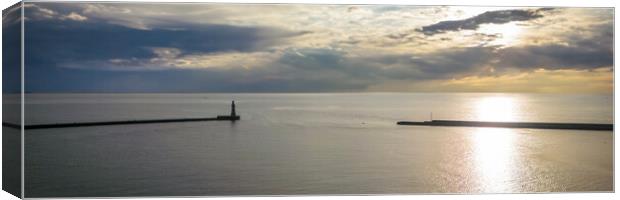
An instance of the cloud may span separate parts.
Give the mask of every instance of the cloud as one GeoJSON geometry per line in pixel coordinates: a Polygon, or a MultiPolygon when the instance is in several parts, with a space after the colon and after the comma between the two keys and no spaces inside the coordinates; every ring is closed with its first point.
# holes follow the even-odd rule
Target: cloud
{"type": "MultiPolygon", "coordinates": [[[[72,21],[46,20],[48,21],[26,21],[26,28],[26,53],[30,55],[28,61],[32,64],[40,63],[50,65],[86,68],[104,68],[108,66],[117,67],[119,63],[129,67],[127,64],[141,64],[133,67],[143,67],[154,62],[147,62],[152,59],[165,58],[173,59],[178,57],[202,54],[218,54],[224,52],[251,52],[268,50],[272,47],[284,42],[289,38],[304,34],[304,32],[292,32],[266,27],[245,27],[211,24],[177,24],[183,29],[175,29],[162,27],[150,30],[135,29],[119,25],[103,23],[95,21],[87,23],[72,21]],[[174,55],[164,55],[164,49],[175,49],[174,55]],[[125,62],[107,62],[124,60],[125,62]],[[137,62],[126,62],[132,60],[137,62]]],[[[150,65],[155,68],[162,67],[150,65]]]]}
{"type": "Polygon", "coordinates": [[[92,66],[102,66],[98,69],[105,70],[119,70],[124,71],[131,70],[135,70],[139,71],[144,70],[186,69],[198,69],[221,68],[250,68],[267,65],[271,63],[278,58],[278,54],[270,52],[227,52],[192,55],[181,56],[181,50],[174,48],[153,48],[152,50],[156,57],[141,59],[134,58],[126,59],[112,59],[105,61],[94,61],[90,63],[81,62],[64,65],[65,67],[81,69],[92,69],[92,66]]]}
{"type": "Polygon", "coordinates": [[[367,91],[407,91],[430,92],[497,92],[536,93],[595,93],[608,94],[613,92],[613,71],[608,68],[600,68],[593,70],[538,70],[526,72],[511,73],[494,76],[469,76],[455,79],[445,80],[411,81],[403,80],[389,81],[379,84],[371,86],[367,91]]]}
{"type": "Polygon", "coordinates": [[[29,20],[46,20],[53,19],[57,18],[60,14],[57,12],[51,9],[37,5],[38,4],[26,3],[28,4],[24,4],[24,8],[25,18],[29,20]]]}
{"type": "Polygon", "coordinates": [[[3,47],[2,56],[2,87],[3,93],[17,93],[21,92],[21,40],[21,29],[22,31],[21,22],[21,4],[17,3],[3,11],[2,16],[2,49],[3,47]]]}
{"type": "Polygon", "coordinates": [[[8,27],[17,23],[21,23],[22,16],[17,14],[21,11],[21,3],[17,3],[7,8],[2,11],[2,24],[3,28],[4,28],[8,27]]]}
{"type": "Polygon", "coordinates": [[[84,21],[88,19],[88,18],[79,14],[75,12],[72,12],[67,15],[61,17],[59,18],[64,20],[66,19],[78,21],[84,21]]]}
{"type": "Polygon", "coordinates": [[[448,91],[457,91],[492,92],[498,90],[509,92],[527,92],[550,93],[586,93],[590,92],[601,93],[611,93],[613,90],[613,71],[609,68],[598,68],[591,70],[570,70],[566,69],[556,70],[549,70],[539,69],[533,71],[509,74],[505,74],[498,76],[473,76],[450,80],[437,84],[437,88],[441,88],[448,91]]]}
{"type": "Polygon", "coordinates": [[[540,8],[542,9],[519,10],[511,10],[489,11],[473,17],[461,20],[447,21],[443,21],[433,24],[427,26],[423,26],[421,29],[417,30],[427,35],[432,35],[446,32],[451,31],[470,30],[474,30],[478,28],[480,24],[503,24],[515,21],[526,21],[543,17],[542,13],[551,8],[540,8]]]}
{"type": "MultiPolygon", "coordinates": [[[[26,26],[26,63],[28,67],[27,90],[41,92],[296,92],[389,91],[421,90],[419,86],[449,82],[454,84],[443,86],[470,90],[465,85],[477,84],[473,77],[487,82],[515,80],[506,77],[516,74],[534,73],[542,68],[549,71],[578,71],[582,73],[613,67],[613,24],[601,22],[600,18],[609,18],[612,10],[582,10],[549,14],[543,9],[488,11],[487,7],[477,9],[442,7],[302,5],[180,4],[162,6],[154,4],[38,3],[28,8],[26,26]],[[497,45],[493,43],[514,29],[510,45],[497,45]],[[497,32],[482,32],[486,27],[505,26],[497,32]],[[572,21],[559,18],[580,16],[572,21]],[[547,26],[553,19],[555,26],[547,26]],[[465,20],[446,21],[460,18],[465,20]],[[527,21],[528,27],[521,26],[527,21]]],[[[552,75],[551,73],[540,73],[533,77],[552,75]]],[[[483,89],[469,87],[472,91],[483,89]]]]}
{"type": "Polygon", "coordinates": [[[37,4],[28,3],[24,4],[25,12],[25,18],[28,20],[51,20],[55,19],[64,20],[83,21],[88,20],[88,17],[82,15],[77,12],[64,9],[57,9],[61,11],[51,9],[46,6],[37,4]]]}
{"type": "Polygon", "coordinates": [[[490,59],[492,48],[486,47],[472,47],[455,49],[431,53],[414,55],[408,54],[374,54],[356,55],[334,49],[288,49],[280,59],[270,65],[273,70],[280,71],[279,76],[284,77],[289,77],[293,80],[303,80],[316,83],[327,82],[337,85],[350,87],[354,86],[358,90],[364,90],[372,86],[386,81],[397,80],[419,81],[441,79],[450,79],[456,77],[462,77],[478,73],[478,68],[482,68],[490,59]],[[277,69],[272,66],[282,66],[277,69]]]}
{"type": "Polygon", "coordinates": [[[552,69],[592,69],[604,67],[612,67],[614,61],[613,38],[613,24],[608,23],[606,24],[596,25],[588,28],[593,31],[591,35],[585,35],[578,33],[571,34],[564,37],[562,43],[546,43],[538,45],[529,45],[512,47],[499,50],[496,56],[497,60],[496,66],[507,68],[517,68],[530,70],[539,68],[552,69]]]}

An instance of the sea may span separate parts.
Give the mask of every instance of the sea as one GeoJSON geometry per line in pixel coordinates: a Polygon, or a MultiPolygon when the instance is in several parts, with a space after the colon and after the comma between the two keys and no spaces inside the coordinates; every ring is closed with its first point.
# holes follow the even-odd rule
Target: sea
{"type": "Polygon", "coordinates": [[[424,121],[434,119],[491,121],[600,123],[613,123],[613,95],[501,93],[205,93],[180,94],[25,94],[25,121],[27,125],[38,124],[151,119],[206,117],[229,114],[231,101],[235,101],[239,121],[220,121],[119,125],[25,130],[24,173],[25,197],[122,197],[145,196],[216,196],[398,194],[550,193],[565,192],[613,192],[613,131],[552,130],[503,128],[399,126],[396,121],[424,121]]]}

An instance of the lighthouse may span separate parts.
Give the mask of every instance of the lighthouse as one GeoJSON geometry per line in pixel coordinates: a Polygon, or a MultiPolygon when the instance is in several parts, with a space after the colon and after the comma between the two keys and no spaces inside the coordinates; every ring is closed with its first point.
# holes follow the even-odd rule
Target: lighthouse
{"type": "Polygon", "coordinates": [[[234,99],[231,104],[231,111],[230,115],[231,117],[235,117],[236,115],[235,104],[234,99]]]}
{"type": "Polygon", "coordinates": [[[231,107],[230,115],[219,115],[217,116],[217,120],[229,120],[234,122],[235,121],[240,120],[240,115],[239,117],[236,113],[235,102],[233,101],[232,100],[231,107]]]}

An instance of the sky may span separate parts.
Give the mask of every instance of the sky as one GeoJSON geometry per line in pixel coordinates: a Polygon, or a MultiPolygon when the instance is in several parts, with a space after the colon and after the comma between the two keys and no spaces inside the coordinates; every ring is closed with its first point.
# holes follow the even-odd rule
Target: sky
{"type": "Polygon", "coordinates": [[[601,8],[478,7],[378,5],[227,4],[50,3],[26,3],[25,8],[25,86],[27,92],[524,92],[547,93],[613,93],[613,9],[601,8]]]}

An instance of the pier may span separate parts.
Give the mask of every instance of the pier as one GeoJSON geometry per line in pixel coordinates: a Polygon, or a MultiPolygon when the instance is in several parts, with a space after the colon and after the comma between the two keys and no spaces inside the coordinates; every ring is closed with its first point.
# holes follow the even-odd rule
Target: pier
{"type": "MultiPolygon", "coordinates": [[[[206,118],[186,118],[164,119],[158,119],[136,120],[114,121],[88,122],[64,123],[44,124],[24,125],[24,129],[39,129],[56,128],[79,127],[96,126],[119,125],[138,124],[161,123],[189,122],[208,121],[230,121],[234,122],[240,120],[240,116],[236,114],[234,100],[231,105],[231,115],[220,115],[216,117],[206,118]]],[[[3,122],[2,125],[6,127],[21,129],[21,125],[7,122],[3,122]]]]}
{"type": "Polygon", "coordinates": [[[400,121],[396,123],[399,125],[428,126],[448,126],[471,127],[489,127],[512,128],[520,128],[543,129],[559,129],[582,130],[612,131],[613,131],[613,124],[580,123],[558,123],[536,122],[495,122],[473,121],[444,120],[443,120],[433,120],[429,121],[400,121]]]}

